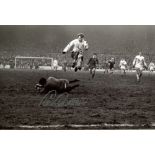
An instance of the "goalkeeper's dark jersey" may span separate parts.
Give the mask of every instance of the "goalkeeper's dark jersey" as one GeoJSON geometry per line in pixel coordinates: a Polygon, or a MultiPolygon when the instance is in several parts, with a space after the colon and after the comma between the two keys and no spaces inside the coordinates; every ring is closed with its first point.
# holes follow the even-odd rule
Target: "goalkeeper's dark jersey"
{"type": "Polygon", "coordinates": [[[88,65],[90,69],[92,68],[96,68],[96,65],[100,64],[99,63],[98,59],[96,58],[90,58],[88,62],[88,65]]]}

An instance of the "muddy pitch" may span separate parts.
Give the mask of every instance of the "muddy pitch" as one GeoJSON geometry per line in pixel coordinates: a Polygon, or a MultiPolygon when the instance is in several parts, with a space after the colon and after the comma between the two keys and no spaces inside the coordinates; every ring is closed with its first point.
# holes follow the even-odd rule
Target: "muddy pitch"
{"type": "Polygon", "coordinates": [[[145,73],[141,82],[137,84],[135,77],[135,73],[129,73],[125,76],[123,76],[118,72],[112,75],[101,72],[97,72],[95,79],[89,81],[89,72],[68,72],[58,71],[56,72],[52,71],[30,70],[11,70],[0,70],[0,129],[151,129],[155,128],[153,125],[155,121],[155,74],[151,74],[145,73]],[[41,77],[46,77],[53,76],[57,78],[66,78],[70,80],[76,79],[80,79],[80,87],[72,91],[68,96],[64,95],[58,102],[47,106],[38,106],[43,97],[35,92],[35,85],[41,77]]]}

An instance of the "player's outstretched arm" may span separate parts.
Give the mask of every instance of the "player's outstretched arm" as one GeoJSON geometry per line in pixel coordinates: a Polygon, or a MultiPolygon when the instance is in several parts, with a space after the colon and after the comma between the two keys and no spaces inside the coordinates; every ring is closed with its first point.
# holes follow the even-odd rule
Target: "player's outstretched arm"
{"type": "Polygon", "coordinates": [[[74,40],[70,42],[64,49],[62,53],[64,54],[70,51],[71,51],[72,47],[73,49],[74,44],[74,40]]]}

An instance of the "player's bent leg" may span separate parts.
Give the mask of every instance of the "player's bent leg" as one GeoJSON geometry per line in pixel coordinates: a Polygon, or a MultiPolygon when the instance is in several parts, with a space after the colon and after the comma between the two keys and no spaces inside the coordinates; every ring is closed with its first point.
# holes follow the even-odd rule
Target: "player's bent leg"
{"type": "Polygon", "coordinates": [[[68,92],[68,94],[71,90],[76,89],[74,88],[81,86],[79,84],[75,84],[77,85],[69,86],[66,88],[66,92],[68,92]]]}
{"type": "Polygon", "coordinates": [[[124,68],[123,72],[125,76],[126,74],[126,70],[124,68]]]}
{"type": "Polygon", "coordinates": [[[69,84],[81,81],[77,79],[75,79],[70,81],[69,80],[69,84]]]}
{"type": "Polygon", "coordinates": [[[89,73],[90,73],[89,77],[89,81],[92,77],[92,68],[89,68],[89,73]]]}
{"type": "Polygon", "coordinates": [[[139,77],[142,77],[142,70],[139,74],[139,77]]]}
{"type": "Polygon", "coordinates": [[[139,77],[140,81],[142,77],[142,70],[140,70],[139,77]]]}
{"type": "Polygon", "coordinates": [[[75,73],[77,70],[81,70],[82,68],[82,59],[78,59],[76,63],[75,69],[75,73]]]}
{"type": "Polygon", "coordinates": [[[112,74],[113,74],[114,70],[115,69],[111,68],[109,73],[112,74]]]}
{"type": "Polygon", "coordinates": [[[142,75],[141,71],[138,67],[136,70],[137,83],[138,82],[140,82],[140,78],[142,75]]]}
{"type": "Polygon", "coordinates": [[[92,71],[92,80],[95,76],[95,68],[93,68],[92,71]]]}
{"type": "Polygon", "coordinates": [[[90,69],[90,74],[92,74],[92,69],[90,69]]]}
{"type": "Polygon", "coordinates": [[[77,65],[78,69],[81,70],[82,68],[83,61],[83,57],[82,57],[78,60],[77,65]]]}
{"type": "Polygon", "coordinates": [[[76,60],[74,59],[73,61],[72,68],[75,68],[76,64],[76,60]]]}
{"type": "Polygon", "coordinates": [[[138,71],[136,74],[137,82],[140,82],[140,79],[138,71]]]}
{"type": "Polygon", "coordinates": [[[78,71],[78,67],[75,67],[74,70],[76,73],[78,71]]]}
{"type": "Polygon", "coordinates": [[[78,58],[79,52],[73,52],[72,51],[71,56],[73,60],[72,68],[75,68],[77,64],[77,60],[78,58]]]}

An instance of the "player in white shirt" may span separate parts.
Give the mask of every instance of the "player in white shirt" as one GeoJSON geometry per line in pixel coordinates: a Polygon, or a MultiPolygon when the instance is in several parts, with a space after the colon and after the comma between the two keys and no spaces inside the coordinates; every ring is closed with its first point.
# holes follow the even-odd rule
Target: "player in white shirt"
{"type": "Polygon", "coordinates": [[[78,33],[78,38],[73,40],[74,41],[72,41],[64,48],[63,53],[64,54],[68,52],[71,52],[71,56],[73,60],[73,64],[72,67],[76,69],[75,70],[76,72],[79,68],[79,71],[82,67],[83,57],[83,53],[87,50],[88,50],[89,47],[87,41],[84,40],[84,34],[80,33],[79,35],[78,33]],[[80,62],[78,61],[79,59],[79,57],[81,61],[80,62]]]}
{"type": "Polygon", "coordinates": [[[53,61],[53,67],[54,71],[57,71],[58,67],[58,61],[59,60],[55,59],[53,61]]]}
{"type": "Polygon", "coordinates": [[[119,68],[120,66],[121,72],[125,75],[126,75],[127,63],[125,60],[125,59],[122,58],[120,61],[119,68]]]}
{"type": "Polygon", "coordinates": [[[142,70],[143,72],[144,68],[147,68],[147,64],[146,64],[144,56],[143,57],[141,52],[139,52],[139,56],[138,54],[134,59],[133,64],[133,66],[136,70],[136,74],[137,80],[139,83],[142,76],[142,70]]]}
{"type": "Polygon", "coordinates": [[[150,72],[153,72],[155,69],[155,64],[152,62],[151,61],[148,67],[150,72]]]}

